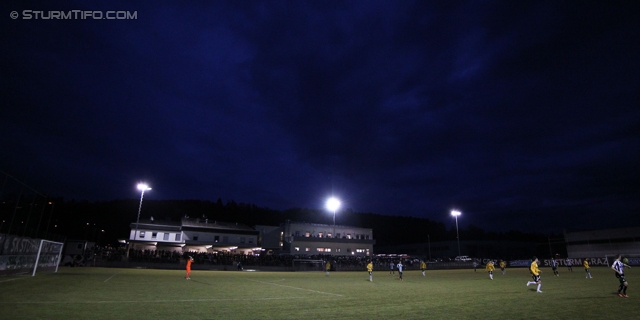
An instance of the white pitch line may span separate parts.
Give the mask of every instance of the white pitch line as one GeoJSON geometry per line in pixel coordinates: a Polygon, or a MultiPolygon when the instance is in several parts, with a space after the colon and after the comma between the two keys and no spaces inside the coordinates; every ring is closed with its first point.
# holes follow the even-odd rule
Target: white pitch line
{"type": "Polygon", "coordinates": [[[113,275],[104,281],[104,283],[105,283],[116,275],[119,273],[117,273],[113,275]]]}
{"type": "Polygon", "coordinates": [[[15,279],[11,279],[0,281],[1,284],[1,282],[5,282],[12,281],[21,279],[23,278],[13,278],[15,279]]]}
{"type": "Polygon", "coordinates": [[[246,279],[246,280],[260,283],[278,286],[295,289],[300,290],[307,291],[315,293],[330,295],[342,297],[342,295],[340,294],[331,293],[314,290],[303,288],[296,287],[285,285],[283,285],[271,282],[265,282],[256,280],[246,279]]]}
{"type": "Polygon", "coordinates": [[[225,299],[223,298],[219,299],[215,298],[211,299],[195,299],[173,300],[148,300],[146,301],[142,300],[130,301],[132,300],[120,301],[80,301],[76,302],[62,301],[42,301],[6,302],[4,301],[0,302],[0,305],[17,304],[95,304],[130,303],[153,303],[188,302],[205,302],[228,301],[258,301],[279,300],[302,299],[302,297],[287,297],[285,298],[262,298],[252,299],[248,298],[238,299],[225,299]]]}

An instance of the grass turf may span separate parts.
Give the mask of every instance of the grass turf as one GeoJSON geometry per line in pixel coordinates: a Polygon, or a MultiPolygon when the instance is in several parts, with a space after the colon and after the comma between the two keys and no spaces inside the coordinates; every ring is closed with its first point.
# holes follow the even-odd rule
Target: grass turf
{"type": "Polygon", "coordinates": [[[535,286],[525,286],[530,277],[527,269],[507,269],[506,276],[494,271],[494,280],[489,280],[485,270],[446,270],[428,271],[424,278],[419,271],[404,272],[404,281],[399,281],[387,271],[374,271],[374,282],[368,282],[368,272],[333,272],[327,277],[324,272],[274,272],[192,271],[191,280],[184,280],[184,271],[172,270],[89,268],[61,268],[57,274],[38,274],[34,276],[12,276],[0,277],[0,314],[2,319],[235,319],[375,319],[388,318],[411,319],[466,319],[479,318],[578,319],[586,317],[611,318],[623,315],[640,314],[640,277],[634,269],[628,270],[626,275],[630,285],[629,298],[619,298],[616,293],[618,282],[610,268],[592,268],[593,279],[585,279],[584,270],[575,266],[573,274],[561,269],[560,277],[553,277],[550,269],[542,269],[542,294],[535,292],[535,286]]]}

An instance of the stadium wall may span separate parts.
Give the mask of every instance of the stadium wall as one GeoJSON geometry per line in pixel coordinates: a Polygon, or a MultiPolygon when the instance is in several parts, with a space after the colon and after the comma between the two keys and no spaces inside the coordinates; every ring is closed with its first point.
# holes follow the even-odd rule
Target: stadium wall
{"type": "MultiPolygon", "coordinates": [[[[0,234],[0,275],[32,273],[40,245],[41,239],[37,239],[22,237],[11,235],[0,234]]],[[[55,245],[45,241],[38,266],[38,269],[45,268],[52,268],[56,267],[58,260],[59,245],[55,245]]]]}
{"type": "Polygon", "coordinates": [[[572,258],[577,257],[604,257],[610,255],[614,255],[619,253],[625,255],[640,255],[640,227],[635,228],[611,229],[589,231],[569,232],[565,232],[565,240],[567,244],[567,248],[568,256],[572,258]]]}

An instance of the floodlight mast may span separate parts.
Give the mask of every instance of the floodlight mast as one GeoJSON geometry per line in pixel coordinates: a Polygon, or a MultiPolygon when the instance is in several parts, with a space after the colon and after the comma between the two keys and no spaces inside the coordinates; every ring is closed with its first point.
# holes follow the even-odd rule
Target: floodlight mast
{"type": "Polygon", "coordinates": [[[332,237],[335,237],[335,223],[336,211],[340,208],[341,204],[340,200],[332,196],[328,199],[326,203],[326,207],[329,211],[333,211],[333,230],[332,237]]]}
{"type": "Polygon", "coordinates": [[[146,191],[151,189],[147,184],[143,183],[139,183],[136,188],[141,191],[141,195],[138,212],[136,224],[136,227],[133,239],[135,241],[137,237],[139,221],[140,217],[141,209],[144,193],[146,191]]]}
{"type": "Polygon", "coordinates": [[[334,197],[330,197],[327,201],[326,204],[326,208],[331,211],[333,212],[333,224],[335,227],[335,218],[336,212],[339,208],[341,204],[340,200],[334,197]]]}
{"type": "Polygon", "coordinates": [[[460,244],[458,226],[458,219],[457,219],[461,214],[461,212],[456,210],[452,210],[451,213],[451,215],[455,217],[456,225],[457,242],[458,246],[458,256],[460,256],[461,255],[460,250],[460,244]]]}

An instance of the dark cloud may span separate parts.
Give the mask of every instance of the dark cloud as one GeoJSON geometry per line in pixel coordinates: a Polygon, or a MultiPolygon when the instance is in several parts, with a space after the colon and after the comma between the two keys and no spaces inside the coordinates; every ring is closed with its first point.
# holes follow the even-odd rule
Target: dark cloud
{"type": "Polygon", "coordinates": [[[634,164],[640,155],[639,91],[640,55],[638,5],[629,1],[565,3],[499,1],[485,4],[369,1],[304,2],[300,1],[241,1],[194,5],[170,3],[144,4],[117,2],[92,6],[82,3],[11,3],[2,5],[4,38],[2,71],[1,168],[49,193],[70,198],[100,200],[136,197],[135,182],[146,179],[154,188],[147,196],[159,199],[231,199],[279,209],[294,207],[320,208],[326,196],[334,192],[353,210],[386,214],[418,216],[447,221],[450,208],[463,210],[461,221],[493,229],[591,227],[635,224],[640,176],[634,164]],[[136,10],[136,20],[13,20],[8,16],[12,10],[136,10]]]}

